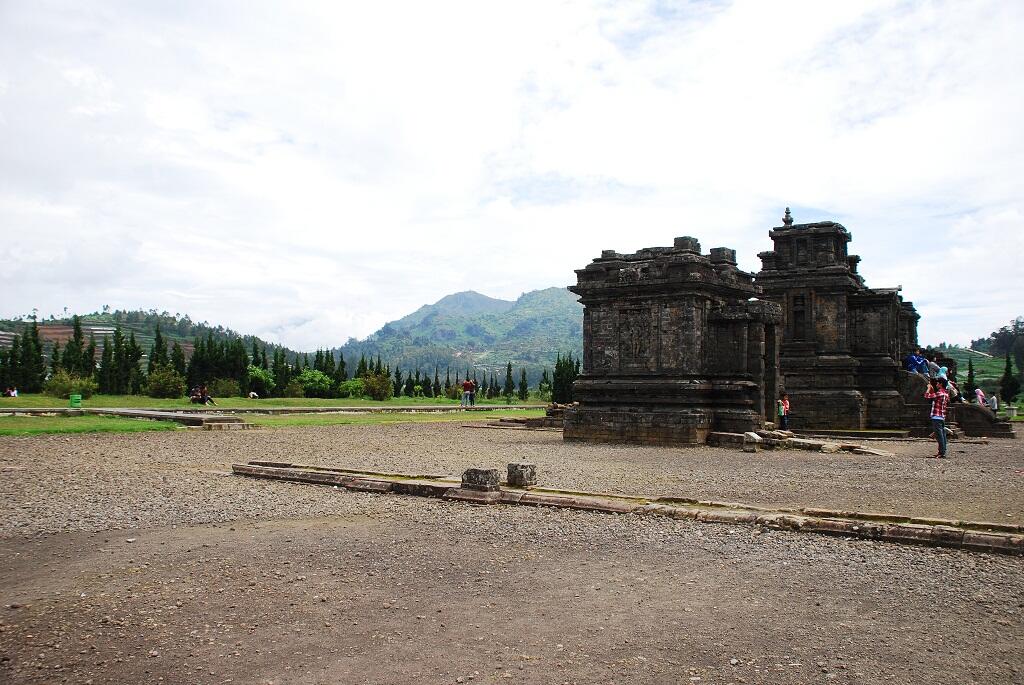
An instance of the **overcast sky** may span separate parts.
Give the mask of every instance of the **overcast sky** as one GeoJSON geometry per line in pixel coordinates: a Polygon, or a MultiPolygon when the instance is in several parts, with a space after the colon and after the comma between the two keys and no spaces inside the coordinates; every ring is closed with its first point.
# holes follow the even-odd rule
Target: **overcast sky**
{"type": "Polygon", "coordinates": [[[183,313],[302,349],[338,345],[453,292],[470,289],[510,300],[527,290],[573,283],[574,273],[605,249],[632,251],[693,234],[705,247],[734,246],[744,267],[754,271],[787,204],[798,222],[838,219],[851,230],[869,286],[901,286],[922,314],[921,341],[969,342],[1024,312],[1024,2],[695,2],[687,3],[423,2],[63,2],[0,0],[0,316],[94,311],[105,305],[183,313]]]}

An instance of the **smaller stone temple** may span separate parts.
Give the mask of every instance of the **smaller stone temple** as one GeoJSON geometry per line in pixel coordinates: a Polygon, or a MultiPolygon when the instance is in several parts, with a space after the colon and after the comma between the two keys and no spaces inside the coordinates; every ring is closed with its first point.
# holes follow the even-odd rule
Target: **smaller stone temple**
{"type": "Polygon", "coordinates": [[[754,284],[752,275],[737,268],[735,249],[714,248],[705,256],[696,238],[680,236],[671,247],[646,248],[629,255],[608,250],[583,269],[576,271],[578,283],[570,288],[584,305],[582,374],[573,387],[578,406],[565,412],[564,439],[649,444],[701,444],[712,431],[742,432],[761,428],[772,416],[779,383],[778,357],[783,309],[776,303],[760,299],[762,289],[754,284]]]}
{"type": "Polygon", "coordinates": [[[857,270],[861,257],[847,253],[852,236],[842,224],[830,221],[795,225],[787,207],[782,225],[769,231],[775,249],[759,254],[763,267],[755,278],[766,298],[782,306],[785,321],[780,356],[781,379],[794,407],[792,426],[796,428],[838,429],[899,428],[922,422],[920,406],[923,387],[905,387],[909,380],[900,372],[903,358],[916,346],[918,316],[912,304],[903,300],[897,288],[868,288],[857,270]]]}

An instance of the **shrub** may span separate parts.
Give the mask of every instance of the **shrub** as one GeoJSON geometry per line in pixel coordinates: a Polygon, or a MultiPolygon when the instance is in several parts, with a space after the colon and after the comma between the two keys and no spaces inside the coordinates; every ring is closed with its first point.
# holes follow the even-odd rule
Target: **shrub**
{"type": "Polygon", "coordinates": [[[378,401],[384,401],[392,398],[394,389],[390,377],[385,373],[368,375],[363,380],[366,394],[372,399],[378,401]]]}
{"type": "Polygon", "coordinates": [[[300,398],[305,397],[303,387],[297,379],[292,379],[285,387],[282,393],[282,397],[295,398],[300,398]]]}
{"type": "Polygon", "coordinates": [[[237,380],[226,378],[219,378],[213,380],[208,387],[208,392],[211,397],[236,397],[241,396],[241,389],[237,380]]]}
{"type": "Polygon", "coordinates": [[[273,374],[269,370],[251,365],[248,368],[248,377],[250,390],[257,393],[261,398],[269,397],[276,386],[273,374]]]}
{"type": "Polygon", "coordinates": [[[186,391],[186,380],[171,367],[167,366],[156,367],[148,376],[147,389],[148,396],[156,398],[179,398],[184,396],[186,391]]]}
{"type": "Polygon", "coordinates": [[[310,368],[306,368],[298,375],[296,379],[301,385],[303,389],[305,397],[312,397],[325,398],[330,396],[331,387],[332,383],[330,378],[322,372],[310,368]]]}
{"type": "Polygon", "coordinates": [[[72,374],[62,369],[53,374],[44,384],[44,393],[56,397],[69,398],[71,394],[78,394],[85,398],[89,398],[96,392],[97,384],[92,378],[83,378],[72,374]]]}
{"type": "Polygon", "coordinates": [[[357,378],[341,382],[338,386],[338,396],[344,398],[352,397],[355,398],[361,397],[366,394],[364,384],[362,379],[357,378]]]}

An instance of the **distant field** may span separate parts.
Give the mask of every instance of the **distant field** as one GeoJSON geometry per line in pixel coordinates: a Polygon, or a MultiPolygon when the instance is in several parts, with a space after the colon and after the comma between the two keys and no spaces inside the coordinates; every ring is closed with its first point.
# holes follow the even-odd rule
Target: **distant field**
{"type": "Polygon", "coordinates": [[[967,350],[963,348],[947,348],[944,353],[957,361],[958,367],[957,377],[962,381],[966,380],[968,365],[968,360],[973,362],[976,380],[997,380],[1002,377],[1005,366],[1005,357],[987,357],[967,350]]]}
{"type": "Polygon", "coordinates": [[[50,433],[130,432],[160,431],[175,430],[179,428],[178,424],[165,421],[157,421],[101,416],[87,416],[14,416],[0,417],[0,436],[27,435],[50,433]]]}
{"type": "MultiPolygon", "coordinates": [[[[214,398],[219,408],[247,408],[348,406],[400,407],[442,405],[459,406],[459,401],[445,398],[418,398],[400,397],[384,402],[362,399],[274,398],[251,400],[244,398],[214,398]]],[[[95,395],[87,400],[83,400],[83,407],[108,407],[170,409],[198,408],[201,406],[191,404],[188,399],[159,399],[135,395],[95,395]]],[[[34,408],[39,407],[69,407],[69,400],[37,394],[31,394],[12,398],[0,398],[0,412],[5,407],[34,408]]],[[[497,407],[505,406],[504,400],[481,400],[476,404],[497,407]]],[[[522,402],[515,400],[514,404],[533,404],[543,406],[540,402],[522,402]]]]}

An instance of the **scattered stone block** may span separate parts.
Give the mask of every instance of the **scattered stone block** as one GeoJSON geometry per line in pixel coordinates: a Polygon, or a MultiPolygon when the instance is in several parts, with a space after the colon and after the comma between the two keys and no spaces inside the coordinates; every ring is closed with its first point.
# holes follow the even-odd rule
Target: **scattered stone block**
{"type": "Polygon", "coordinates": [[[471,468],[465,470],[462,476],[462,488],[465,489],[485,492],[498,491],[500,488],[500,470],[491,468],[471,468]]]}
{"type": "Polygon", "coordinates": [[[820,448],[820,452],[829,454],[836,453],[841,451],[841,445],[834,443],[823,443],[820,448]]]}
{"type": "Polygon", "coordinates": [[[745,452],[752,453],[757,452],[759,448],[764,441],[762,437],[755,432],[750,431],[743,433],[743,445],[742,450],[745,452]]]}
{"type": "Polygon", "coordinates": [[[510,486],[525,487],[535,486],[537,482],[536,465],[531,463],[521,463],[509,463],[507,466],[507,481],[510,486]]]}

